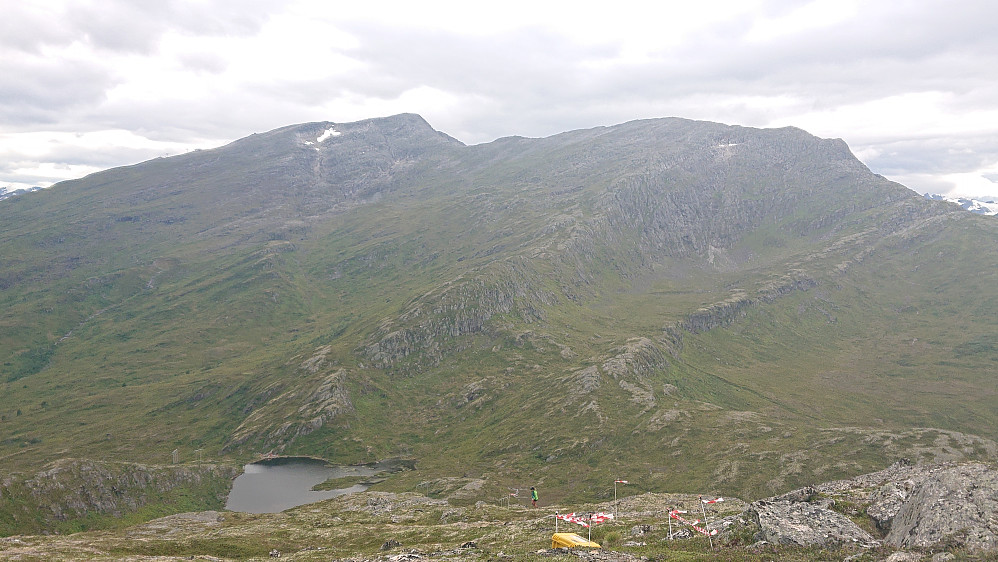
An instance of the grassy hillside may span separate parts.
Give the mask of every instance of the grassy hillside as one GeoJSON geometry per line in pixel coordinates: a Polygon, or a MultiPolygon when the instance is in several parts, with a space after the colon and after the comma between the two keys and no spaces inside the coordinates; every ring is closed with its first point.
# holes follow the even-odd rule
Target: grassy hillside
{"type": "Polygon", "coordinates": [[[384,486],[404,491],[433,476],[482,477],[498,488],[539,482],[556,499],[608,494],[605,482],[626,474],[655,491],[713,490],[753,498],[804,483],[878,469],[901,455],[919,459],[996,457],[998,355],[998,253],[998,221],[927,200],[868,171],[840,141],[818,139],[796,129],[760,130],[673,119],[642,121],[537,139],[511,138],[469,148],[433,130],[416,115],[345,124],[313,123],[255,135],[223,147],[104,172],[0,203],[4,226],[0,240],[0,468],[28,473],[67,455],[125,462],[167,462],[173,450],[237,464],[266,451],[323,456],[335,462],[364,462],[394,456],[417,458],[417,472],[395,475],[384,486]],[[331,126],[342,134],[316,141],[331,126]]]}

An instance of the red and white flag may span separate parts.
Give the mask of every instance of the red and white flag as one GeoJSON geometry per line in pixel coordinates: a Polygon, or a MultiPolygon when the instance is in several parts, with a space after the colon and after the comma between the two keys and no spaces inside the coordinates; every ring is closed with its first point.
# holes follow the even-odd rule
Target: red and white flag
{"type": "Polygon", "coordinates": [[[722,502],[724,501],[722,497],[718,497],[718,498],[711,500],[705,500],[701,498],[701,502],[704,504],[710,504],[722,502]]]}
{"type": "Polygon", "coordinates": [[[615,480],[615,483],[628,484],[630,483],[626,480],[615,480]]]}

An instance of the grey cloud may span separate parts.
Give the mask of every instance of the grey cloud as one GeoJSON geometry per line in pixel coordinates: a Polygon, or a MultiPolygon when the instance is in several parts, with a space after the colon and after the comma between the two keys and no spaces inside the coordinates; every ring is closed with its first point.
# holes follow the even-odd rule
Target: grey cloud
{"type": "MultiPolygon", "coordinates": [[[[989,25],[988,13],[995,10],[985,3],[976,3],[966,12],[949,9],[949,21],[938,22],[917,14],[891,25],[896,13],[873,14],[873,22],[850,22],[761,44],[746,43],[743,38],[749,27],[746,22],[733,22],[697,36],[681,51],[660,54],[659,59],[639,65],[600,67],[581,65],[580,61],[608,60],[616,54],[614,45],[590,46],[573,45],[561,37],[538,29],[500,37],[469,38],[462,35],[403,29],[386,29],[367,24],[348,24],[345,28],[361,39],[361,47],[353,55],[369,64],[369,71],[337,84],[342,89],[389,98],[421,83],[457,94],[484,95],[509,112],[480,118],[492,130],[478,132],[480,137],[513,133],[528,134],[545,128],[537,123],[559,107],[575,107],[577,127],[588,121],[585,114],[612,114],[600,107],[667,107],[669,99],[685,102],[696,97],[793,95],[819,108],[870,101],[914,91],[971,91],[985,80],[981,60],[998,63],[998,46],[993,38],[963,42],[951,52],[939,50],[954,46],[965,29],[975,30],[989,25]],[[529,129],[514,131],[509,127],[517,121],[527,122],[529,129]],[[965,62],[967,49],[975,52],[974,65],[965,62]],[[381,86],[372,88],[371,75],[389,77],[374,83],[381,86]]],[[[761,114],[754,117],[762,124],[777,116],[761,114]]],[[[991,104],[983,94],[969,103],[991,104]]]]}
{"type": "Polygon", "coordinates": [[[198,72],[202,72],[210,74],[220,74],[227,68],[228,62],[222,57],[213,53],[192,53],[180,56],[180,61],[184,68],[198,72]]]}
{"type": "Polygon", "coordinates": [[[275,6],[272,2],[253,1],[219,0],[198,3],[156,0],[140,2],[129,0],[102,1],[100,9],[72,5],[67,15],[77,28],[84,32],[95,46],[114,51],[134,51],[146,53],[152,50],[164,32],[172,30],[193,35],[244,35],[257,32],[275,6]]]}
{"type": "Polygon", "coordinates": [[[164,33],[171,30],[192,35],[248,35],[258,31],[272,13],[282,8],[282,4],[261,0],[217,0],[193,3],[176,0],[103,0],[98,6],[70,3],[64,11],[55,6],[39,3],[31,9],[7,11],[0,20],[0,45],[9,49],[30,53],[39,53],[45,45],[66,46],[77,41],[89,43],[98,49],[123,52],[151,53],[164,33]]]}
{"type": "Polygon", "coordinates": [[[998,162],[998,134],[974,136],[951,136],[922,139],[908,139],[883,142],[876,144],[880,153],[865,159],[866,163],[873,171],[886,175],[949,173],[973,172],[998,162]]]}
{"type": "Polygon", "coordinates": [[[0,82],[0,119],[8,126],[35,123],[49,123],[61,120],[72,107],[97,105],[103,98],[106,88],[111,85],[112,79],[106,69],[99,65],[85,61],[61,61],[38,57],[0,60],[0,74],[9,78],[0,82]]]}
{"type": "Polygon", "coordinates": [[[0,21],[0,47],[27,53],[39,53],[42,46],[49,44],[69,44],[75,36],[74,31],[65,21],[60,12],[44,4],[36,4],[37,11],[27,10],[6,10],[0,21]]]}

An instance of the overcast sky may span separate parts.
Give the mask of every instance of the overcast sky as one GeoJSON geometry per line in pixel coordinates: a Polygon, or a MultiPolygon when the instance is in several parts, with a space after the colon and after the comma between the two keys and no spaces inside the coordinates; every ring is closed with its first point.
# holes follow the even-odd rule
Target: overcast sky
{"type": "Polygon", "coordinates": [[[404,112],[420,113],[435,128],[471,145],[510,135],[539,136],[644,118],[675,116],[757,127],[797,126],[819,136],[843,138],[871,169],[921,192],[998,197],[998,3],[993,0],[758,0],[653,2],[617,0],[588,9],[588,3],[505,0],[501,3],[253,0],[55,0],[20,2],[3,0],[0,11],[0,187],[42,186],[107,168],[223,144],[252,133],[307,121],[346,122],[404,112]]]}

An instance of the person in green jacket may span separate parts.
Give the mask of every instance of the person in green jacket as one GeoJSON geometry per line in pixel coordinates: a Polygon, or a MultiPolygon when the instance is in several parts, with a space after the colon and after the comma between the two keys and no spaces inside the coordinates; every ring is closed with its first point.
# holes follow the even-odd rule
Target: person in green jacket
{"type": "Polygon", "coordinates": [[[530,488],[531,492],[531,498],[532,506],[535,507],[537,506],[538,496],[538,494],[534,486],[530,488]]]}

